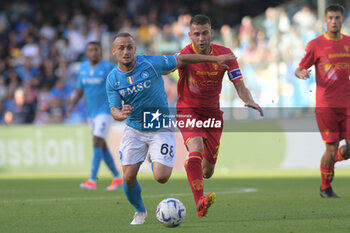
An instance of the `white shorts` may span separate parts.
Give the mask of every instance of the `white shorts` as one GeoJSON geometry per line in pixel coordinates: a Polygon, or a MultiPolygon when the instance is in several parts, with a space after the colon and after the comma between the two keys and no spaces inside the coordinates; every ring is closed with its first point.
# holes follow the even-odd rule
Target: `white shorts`
{"type": "Polygon", "coordinates": [[[157,162],[161,164],[165,165],[169,167],[173,167],[175,159],[175,145],[176,145],[174,132],[171,130],[143,131],[137,130],[128,126],[126,126],[124,130],[119,149],[121,165],[129,165],[136,164],[145,160],[149,152],[152,162],[157,162]]]}
{"type": "Polygon", "coordinates": [[[111,115],[105,114],[101,114],[99,115],[98,115],[94,118],[89,118],[88,121],[92,135],[95,136],[102,138],[106,140],[106,139],[108,135],[109,129],[113,119],[111,115]]]}

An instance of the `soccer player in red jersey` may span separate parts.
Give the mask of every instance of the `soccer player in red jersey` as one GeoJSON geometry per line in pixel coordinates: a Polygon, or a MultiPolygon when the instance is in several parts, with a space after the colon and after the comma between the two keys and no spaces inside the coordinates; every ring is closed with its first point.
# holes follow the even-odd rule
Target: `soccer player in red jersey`
{"type": "MultiPolygon", "coordinates": [[[[244,102],[246,107],[251,107],[259,111],[262,117],[263,112],[259,105],[254,102],[250,92],[244,84],[242,75],[236,59],[225,63],[228,67],[221,67],[213,63],[191,64],[182,65],[178,67],[180,78],[178,84],[177,118],[178,122],[182,121],[187,122],[193,122],[189,125],[184,124],[180,129],[186,146],[189,153],[189,157],[185,162],[185,168],[187,176],[195,200],[198,217],[205,216],[209,207],[216,201],[216,195],[212,192],[204,197],[203,184],[203,178],[209,178],[213,175],[219,147],[223,124],[222,112],[219,106],[219,97],[222,87],[222,82],[224,74],[227,70],[230,79],[234,85],[240,98],[244,102]],[[204,122],[207,122],[209,126],[207,129],[204,122]],[[204,124],[196,124],[199,120],[204,124]]],[[[192,42],[180,51],[179,54],[201,54],[208,55],[233,54],[231,50],[225,47],[210,42],[214,34],[210,19],[204,15],[195,15],[190,22],[190,31],[188,34],[192,42]]]]}
{"type": "Polygon", "coordinates": [[[310,67],[314,64],[316,72],[316,108],[315,112],[318,125],[322,138],[326,145],[326,149],[322,157],[320,166],[321,176],[321,182],[320,195],[324,198],[335,198],[339,197],[333,191],[331,185],[334,174],[334,164],[339,161],[348,159],[350,155],[350,82],[349,78],[350,70],[350,37],[342,34],[341,29],[344,19],[344,8],[337,3],[326,8],[324,21],[327,25],[327,30],[324,34],[309,42],[306,48],[304,56],[295,72],[296,76],[301,79],[305,79],[309,78],[310,72],[310,67]],[[339,147],[339,142],[344,138],[346,145],[339,147]]]}

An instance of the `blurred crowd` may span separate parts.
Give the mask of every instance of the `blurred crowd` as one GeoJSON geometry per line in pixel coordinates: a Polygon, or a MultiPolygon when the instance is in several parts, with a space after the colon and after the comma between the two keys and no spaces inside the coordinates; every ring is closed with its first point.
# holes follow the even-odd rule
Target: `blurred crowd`
{"type": "MultiPolygon", "coordinates": [[[[65,111],[76,84],[76,76],[80,62],[86,59],[84,52],[86,44],[91,41],[102,41],[105,59],[115,62],[111,55],[111,38],[119,31],[128,31],[136,38],[138,54],[174,54],[189,43],[188,34],[191,15],[199,13],[206,14],[212,18],[215,31],[214,42],[229,47],[236,55],[244,75],[246,84],[251,90],[256,100],[263,106],[312,106],[315,81],[313,77],[307,81],[297,80],[294,76],[294,71],[303,54],[306,43],[324,31],[323,24],[318,18],[312,5],[301,4],[306,1],[289,1],[281,6],[268,8],[263,15],[253,18],[246,16],[236,25],[240,13],[232,13],[238,4],[242,4],[242,0],[170,1],[140,0],[91,0],[33,1],[16,0],[0,2],[0,124],[13,124],[32,123],[36,124],[59,123],[78,123],[86,121],[87,113],[84,100],[80,101],[69,118],[65,118],[65,111]]],[[[225,79],[221,100],[221,107],[231,107],[242,106],[235,94],[229,80],[225,79]]],[[[177,95],[176,90],[177,74],[175,72],[165,77],[165,83],[170,105],[175,105],[177,95]]],[[[347,12],[344,33],[350,35],[350,6],[346,6],[347,12]]]]}

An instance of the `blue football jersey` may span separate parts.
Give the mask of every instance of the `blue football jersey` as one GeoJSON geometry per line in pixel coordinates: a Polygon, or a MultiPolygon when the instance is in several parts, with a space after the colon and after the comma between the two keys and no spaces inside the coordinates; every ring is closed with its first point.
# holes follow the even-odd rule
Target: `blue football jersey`
{"type": "Polygon", "coordinates": [[[82,63],[78,74],[77,85],[77,89],[83,89],[86,100],[88,112],[88,117],[93,118],[100,114],[109,114],[110,112],[106,91],[106,79],[110,71],[114,68],[114,64],[107,61],[103,60],[95,66],[91,66],[89,60],[82,63]]]}
{"type": "Polygon", "coordinates": [[[160,109],[162,114],[168,114],[169,112],[167,98],[164,87],[164,81],[161,75],[172,70],[178,65],[174,55],[164,55],[154,56],[140,55],[136,57],[136,65],[130,72],[123,72],[117,66],[108,74],[106,85],[107,94],[110,108],[115,107],[120,108],[124,104],[128,104],[134,108],[126,121],[126,124],[131,127],[140,130],[145,130],[143,127],[143,114],[146,109],[160,109]]]}

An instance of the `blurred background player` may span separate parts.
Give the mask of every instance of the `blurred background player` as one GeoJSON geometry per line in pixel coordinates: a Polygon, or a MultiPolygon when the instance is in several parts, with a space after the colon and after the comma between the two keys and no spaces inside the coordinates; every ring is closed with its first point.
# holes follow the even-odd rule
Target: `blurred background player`
{"type": "Polygon", "coordinates": [[[147,217],[147,212],[141,196],[141,188],[137,180],[137,176],[140,166],[149,153],[153,166],[153,175],[156,181],[163,183],[167,182],[171,174],[175,158],[175,138],[173,130],[165,128],[149,130],[144,128],[143,119],[145,108],[149,107],[153,109],[158,109],[152,115],[155,120],[165,114],[169,114],[167,98],[164,88],[164,83],[162,75],[174,69],[179,65],[197,62],[215,62],[220,65],[227,61],[236,58],[232,55],[215,56],[191,55],[181,55],[177,57],[173,55],[155,56],[140,55],[135,57],[136,45],[132,36],[128,33],[123,32],[116,35],[113,44],[112,52],[118,61],[118,66],[111,71],[107,79],[106,87],[111,113],[114,119],[120,121],[126,120],[126,126],[120,144],[120,158],[123,171],[123,179],[124,191],[130,204],[134,206],[135,212],[131,225],[143,224],[147,217]]]}
{"type": "Polygon", "coordinates": [[[96,181],[101,160],[103,159],[113,175],[112,183],[107,188],[107,190],[113,190],[118,188],[122,183],[122,178],[120,178],[119,173],[115,165],[114,160],[107,146],[106,140],[111,122],[113,120],[109,112],[106,90],[106,79],[109,72],[113,69],[114,65],[108,61],[102,60],[102,50],[99,42],[89,42],[86,48],[86,55],[89,60],[82,63],[78,74],[77,83],[77,89],[76,89],[67,112],[68,117],[84,93],[88,109],[89,123],[93,137],[93,154],[90,178],[80,185],[80,187],[85,189],[94,190],[97,188],[96,181]]]}
{"type": "Polygon", "coordinates": [[[327,25],[327,30],[324,34],[309,42],[305,50],[305,54],[295,72],[296,76],[301,79],[308,79],[310,75],[310,67],[314,64],[316,72],[316,82],[317,86],[316,93],[316,118],[319,129],[326,146],[326,150],[322,156],[320,168],[321,174],[321,182],[320,195],[324,198],[335,198],[339,197],[333,191],[331,185],[334,175],[334,164],[339,161],[348,159],[350,155],[350,82],[349,78],[350,70],[350,37],[341,33],[342,24],[344,23],[344,8],[337,3],[326,8],[324,21],[327,25]],[[346,144],[339,148],[339,140],[345,139],[346,144]]]}
{"type": "MultiPolygon", "coordinates": [[[[188,179],[195,200],[198,217],[206,216],[208,208],[216,201],[216,195],[212,192],[205,196],[203,190],[203,178],[209,178],[213,175],[218,153],[223,126],[223,119],[219,104],[219,94],[221,93],[223,76],[227,69],[230,80],[234,85],[240,99],[244,102],[246,107],[251,107],[259,111],[261,116],[263,116],[263,112],[259,105],[255,103],[249,91],[244,84],[242,75],[236,60],[226,62],[227,67],[221,67],[214,63],[207,63],[183,65],[179,66],[179,73],[180,79],[178,83],[178,91],[177,112],[178,116],[182,115],[190,118],[204,121],[208,119],[215,119],[220,121],[222,126],[217,129],[209,128],[180,128],[186,146],[189,153],[188,158],[185,163],[185,167],[188,179]]],[[[233,54],[230,49],[210,42],[214,34],[210,19],[204,15],[195,15],[190,22],[190,31],[188,34],[192,42],[179,52],[179,54],[197,54],[210,55],[233,54]]],[[[178,119],[183,119],[179,116],[178,119]]]]}

